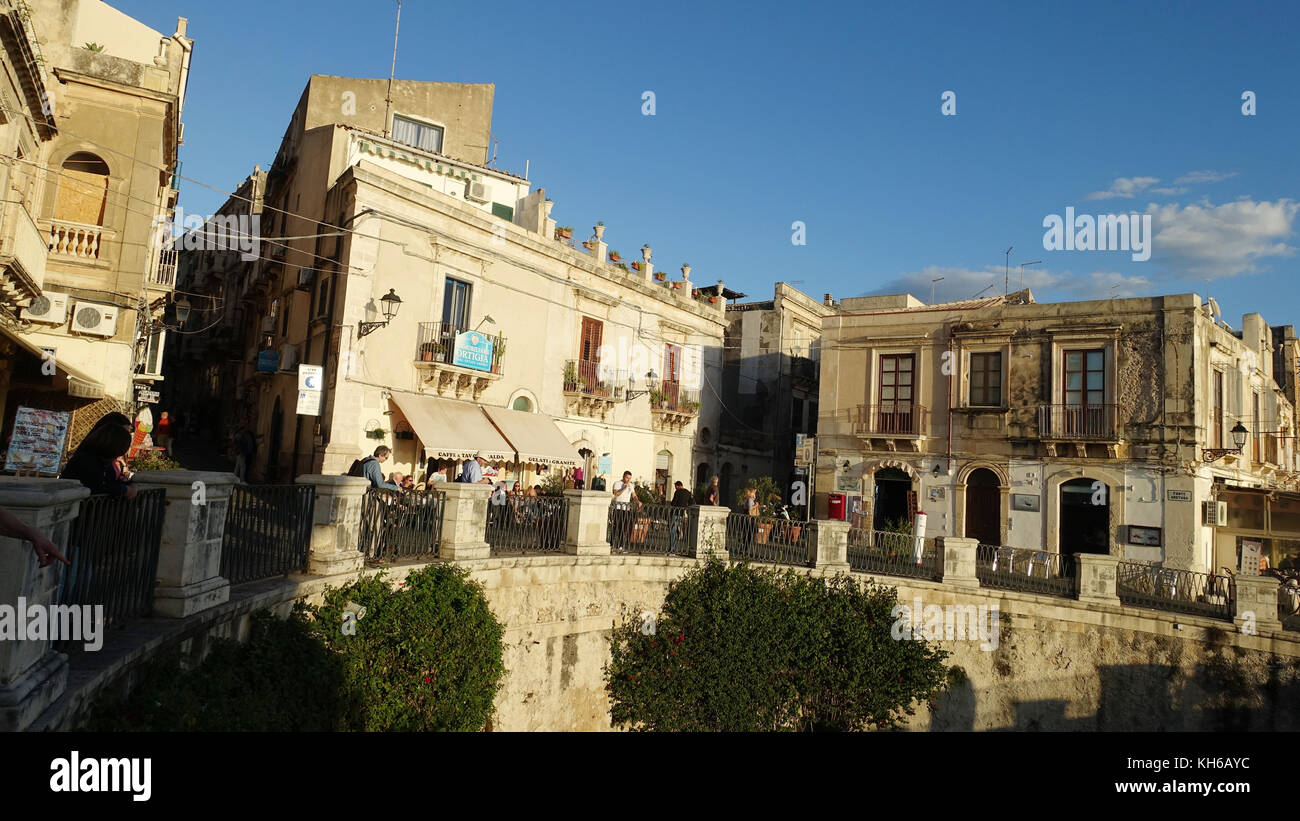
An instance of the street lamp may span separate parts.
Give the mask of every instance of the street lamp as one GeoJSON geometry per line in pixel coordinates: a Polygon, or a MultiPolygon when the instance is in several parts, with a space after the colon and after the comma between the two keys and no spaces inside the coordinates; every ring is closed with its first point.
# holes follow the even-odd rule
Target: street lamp
{"type": "MultiPolygon", "coordinates": [[[[629,389],[626,393],[626,399],[629,401],[643,395],[650,393],[653,389],[653,384],[658,378],[655,372],[652,370],[645,375],[646,389],[642,391],[634,390],[630,383],[629,389]]],[[[634,380],[629,381],[634,384],[634,380]]]]}
{"type": "Polygon", "coordinates": [[[365,322],[359,322],[358,338],[362,338],[372,332],[386,326],[397,314],[402,301],[395,293],[394,289],[390,288],[389,292],[380,298],[384,319],[383,321],[365,322]]]}
{"type": "Polygon", "coordinates": [[[1248,432],[1240,420],[1230,431],[1235,448],[1206,448],[1202,449],[1203,462],[1209,463],[1230,454],[1238,454],[1242,452],[1248,432]]]}
{"type": "Polygon", "coordinates": [[[178,329],[184,326],[191,309],[191,304],[183,294],[175,303],[175,316],[178,329]]]}

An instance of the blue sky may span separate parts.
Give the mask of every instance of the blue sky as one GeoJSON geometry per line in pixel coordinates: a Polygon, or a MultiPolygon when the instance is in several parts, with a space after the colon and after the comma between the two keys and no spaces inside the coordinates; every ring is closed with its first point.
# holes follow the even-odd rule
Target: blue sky
{"type": "MultiPolygon", "coordinates": [[[[1024,276],[1039,301],[1188,292],[1209,289],[1234,327],[1244,312],[1259,311],[1273,324],[1300,323],[1297,244],[1300,153],[1300,3],[885,4],[831,3],[509,3],[408,1],[403,6],[397,74],[401,79],[496,83],[493,133],[499,141],[497,167],[529,175],[556,203],[552,216],[583,238],[598,219],[608,224],[607,241],[627,256],[648,241],[662,270],[690,262],[697,283],[721,281],[754,297],[769,296],[774,280],[785,280],[818,297],[908,290],[927,302],[936,276],[939,301],[1001,290],[1004,250],[1011,245],[1012,290],[1020,262],[1043,260],[1024,276]],[[1045,251],[1043,219],[1071,207],[1079,214],[1150,213],[1154,231],[1151,260],[1136,263],[1126,251],[1045,251]],[[943,92],[956,93],[956,116],[941,115],[943,92]],[[1242,93],[1255,92],[1256,115],[1243,116],[1242,93]],[[806,245],[791,244],[795,220],[806,225],[806,245]],[[644,91],[655,93],[655,116],[641,114],[644,91]]],[[[259,162],[267,168],[310,73],[386,78],[390,67],[395,1],[189,4],[172,0],[116,0],[117,8],[168,34],[181,14],[197,44],[185,113],[184,175],[229,191],[259,162]]],[[[180,203],[188,213],[211,213],[223,197],[185,182],[180,203]]]]}

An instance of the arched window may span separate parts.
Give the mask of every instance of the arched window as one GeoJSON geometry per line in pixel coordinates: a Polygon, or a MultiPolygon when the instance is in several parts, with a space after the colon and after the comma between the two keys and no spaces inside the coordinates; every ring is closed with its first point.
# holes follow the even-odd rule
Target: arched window
{"type": "Polygon", "coordinates": [[[103,225],[104,221],[109,172],[107,164],[97,155],[87,152],[76,152],[65,159],[57,179],[57,191],[53,217],[57,220],[89,225],[103,225]]]}
{"type": "Polygon", "coordinates": [[[533,412],[532,403],[528,397],[521,396],[516,398],[512,404],[512,409],[527,412],[533,412]]]}

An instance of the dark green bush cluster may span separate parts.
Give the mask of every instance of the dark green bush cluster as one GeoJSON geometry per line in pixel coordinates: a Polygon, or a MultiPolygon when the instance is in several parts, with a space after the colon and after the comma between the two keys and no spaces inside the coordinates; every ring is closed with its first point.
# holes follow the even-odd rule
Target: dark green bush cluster
{"type": "Polygon", "coordinates": [[[611,661],[605,670],[613,723],[632,729],[667,731],[861,730],[896,726],[915,705],[933,699],[947,686],[946,652],[922,640],[895,641],[890,635],[897,590],[870,582],[864,586],[845,576],[827,579],[712,560],[672,583],[652,635],[635,613],[614,630],[611,661]]]}
{"type": "Polygon", "coordinates": [[[501,625],[489,608],[480,586],[470,581],[466,570],[446,565],[432,565],[412,574],[396,588],[378,575],[326,593],[323,607],[296,605],[290,619],[281,620],[268,613],[255,614],[248,642],[216,641],[201,665],[184,672],[177,652],[156,660],[128,698],[105,697],[94,707],[83,729],[94,731],[395,731],[482,730],[492,716],[494,701],[504,673],[501,625]],[[344,635],[342,614],[350,601],[367,608],[353,635],[344,635]]]}
{"type": "Polygon", "coordinates": [[[370,577],[327,594],[325,604],[317,610],[315,626],[321,639],[343,662],[346,690],[358,700],[352,722],[353,729],[372,731],[482,731],[492,714],[494,700],[504,674],[502,637],[504,629],[490,609],[480,587],[469,581],[465,569],[439,563],[408,576],[395,593],[381,576],[370,577]],[[350,601],[366,607],[365,616],[356,623],[355,636],[341,632],[344,608],[350,601]]]}

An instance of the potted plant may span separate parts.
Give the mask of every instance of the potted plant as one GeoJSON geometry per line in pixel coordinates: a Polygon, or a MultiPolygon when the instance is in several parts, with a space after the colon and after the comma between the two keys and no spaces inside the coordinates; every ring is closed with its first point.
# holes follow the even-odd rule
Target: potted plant
{"type": "Polygon", "coordinates": [[[671,283],[671,287],[675,290],[680,290],[682,287],[682,281],[675,281],[671,283]]]}
{"type": "Polygon", "coordinates": [[[427,362],[434,361],[435,357],[443,352],[443,348],[439,343],[429,342],[421,343],[420,350],[421,360],[427,362]]]}
{"type": "Polygon", "coordinates": [[[381,427],[377,427],[367,432],[367,437],[375,439],[383,439],[387,432],[381,427]]]}
{"type": "Polygon", "coordinates": [[[666,274],[661,271],[656,271],[654,274],[654,279],[659,282],[663,282],[666,278],[666,274]]]}
{"type": "Polygon", "coordinates": [[[655,389],[650,390],[650,399],[652,407],[657,408],[661,408],[666,404],[667,398],[667,393],[661,390],[655,389]]]}
{"type": "Polygon", "coordinates": [[[717,304],[720,298],[716,295],[709,296],[709,302],[712,304],[717,304]]]}
{"type": "Polygon", "coordinates": [[[579,382],[576,362],[570,361],[565,364],[564,373],[565,390],[571,390],[579,382]]]}
{"type": "Polygon", "coordinates": [[[557,234],[564,239],[572,239],[573,229],[571,226],[563,226],[558,228],[557,229],[557,234]]]}
{"type": "Polygon", "coordinates": [[[631,264],[632,269],[638,272],[642,271],[642,263],[634,261],[631,264]]]}
{"type": "Polygon", "coordinates": [[[611,250],[609,253],[609,260],[614,263],[617,263],[621,261],[621,256],[617,250],[611,250]]]}
{"type": "Polygon", "coordinates": [[[587,241],[583,241],[582,245],[588,250],[590,251],[595,249],[596,245],[594,241],[589,240],[587,241]]]}

